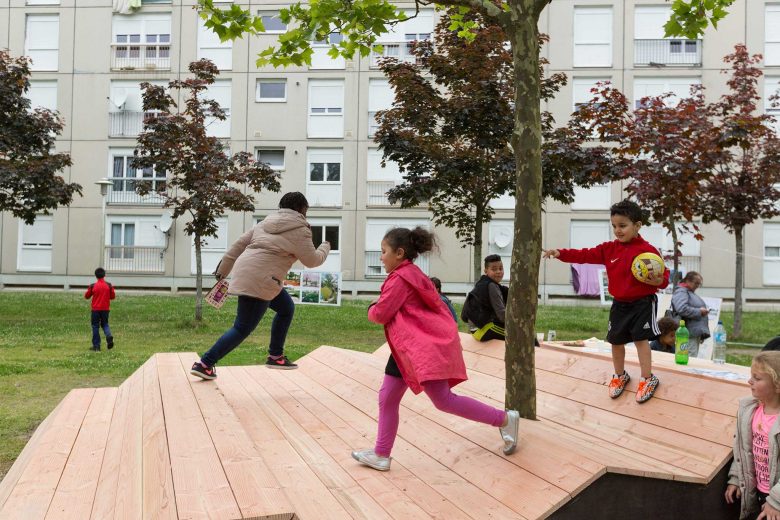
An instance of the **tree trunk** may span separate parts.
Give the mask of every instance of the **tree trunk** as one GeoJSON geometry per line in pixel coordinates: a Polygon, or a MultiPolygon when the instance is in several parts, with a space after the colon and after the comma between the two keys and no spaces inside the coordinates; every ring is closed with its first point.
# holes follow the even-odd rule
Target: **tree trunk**
{"type": "Polygon", "coordinates": [[[744,264],[744,226],[735,226],[734,230],[736,245],[736,264],[735,285],[734,308],[734,317],[732,333],[732,338],[739,339],[741,335],[742,309],[743,298],[744,264]]]}
{"type": "Polygon", "coordinates": [[[196,265],[196,292],[195,315],[195,320],[199,322],[202,321],[202,305],[203,301],[202,286],[202,269],[201,246],[200,236],[196,234],[195,239],[196,265]]]}
{"type": "Polygon", "coordinates": [[[534,338],[538,296],[538,278],[541,256],[542,198],[539,50],[538,45],[538,15],[533,0],[511,0],[509,5],[513,31],[509,33],[512,47],[516,91],[514,128],[512,139],[516,163],[516,175],[514,233],[506,325],[507,335],[505,359],[506,373],[506,408],[518,410],[522,418],[536,419],[536,396],[534,338]]]}
{"type": "Polygon", "coordinates": [[[474,244],[473,257],[473,273],[474,277],[472,281],[476,282],[480,278],[482,270],[482,264],[483,226],[482,222],[483,218],[484,208],[477,206],[475,213],[474,244]]]}
{"type": "Polygon", "coordinates": [[[673,242],[673,256],[674,274],[674,278],[670,282],[673,288],[681,279],[681,275],[679,266],[680,260],[680,251],[678,245],[678,235],[675,223],[672,218],[671,222],[667,222],[670,231],[672,236],[673,242]]]}

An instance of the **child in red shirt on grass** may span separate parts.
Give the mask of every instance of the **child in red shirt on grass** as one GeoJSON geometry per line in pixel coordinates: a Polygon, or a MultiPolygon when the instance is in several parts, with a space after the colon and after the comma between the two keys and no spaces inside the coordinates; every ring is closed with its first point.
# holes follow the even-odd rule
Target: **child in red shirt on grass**
{"type": "Polygon", "coordinates": [[[115,299],[115,291],[113,286],[104,280],[106,272],[101,266],[95,270],[96,282],[90,285],[84,295],[85,299],[92,299],[91,306],[92,346],[92,351],[101,351],[101,341],[99,331],[101,327],[106,337],[107,348],[111,350],[114,346],[114,340],[109,325],[110,300],[115,299]]]}
{"type": "Polygon", "coordinates": [[[636,345],[642,376],[635,399],[639,403],[644,403],[652,397],[659,383],[658,378],[652,374],[652,356],[649,341],[657,339],[660,333],[657,323],[657,290],[668,286],[669,270],[664,268],[663,273],[651,273],[652,277],[647,283],[640,282],[632,274],[631,265],[634,258],[641,253],[652,253],[659,255],[659,251],[642,238],[639,233],[643,221],[641,208],[632,201],[624,200],[611,206],[611,223],[616,240],[600,244],[594,248],[578,249],[553,249],[544,251],[544,258],[557,258],[563,262],[599,264],[605,265],[608,278],[608,289],[614,299],[610,312],[607,341],[612,344],[612,356],[615,372],[609,384],[609,394],[611,398],[619,398],[631,378],[625,370],[625,344],[632,341],[636,345]]]}

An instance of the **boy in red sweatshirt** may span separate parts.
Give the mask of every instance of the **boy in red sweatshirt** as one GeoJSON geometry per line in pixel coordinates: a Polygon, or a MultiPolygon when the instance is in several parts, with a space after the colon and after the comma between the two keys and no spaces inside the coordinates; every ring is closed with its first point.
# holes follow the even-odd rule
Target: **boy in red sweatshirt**
{"type": "Polygon", "coordinates": [[[642,378],[638,386],[636,401],[641,404],[652,397],[659,383],[658,378],[652,374],[650,341],[658,338],[660,334],[657,323],[657,301],[656,292],[668,285],[669,271],[665,268],[662,273],[653,273],[648,283],[639,282],[632,274],[631,265],[634,258],[641,253],[653,253],[660,256],[658,251],[638,234],[642,223],[642,211],[636,203],[625,200],[611,206],[611,223],[616,240],[603,243],[593,248],[579,249],[553,249],[544,251],[544,258],[557,258],[563,262],[599,264],[605,265],[608,278],[608,289],[614,299],[610,312],[607,341],[612,344],[612,355],[615,372],[609,385],[610,398],[619,398],[630,379],[624,367],[626,343],[633,341],[636,346],[640,364],[642,378]]]}
{"type": "Polygon", "coordinates": [[[95,270],[96,282],[89,286],[84,296],[86,300],[92,298],[91,307],[92,343],[92,351],[101,351],[100,343],[101,341],[99,331],[102,328],[106,337],[107,348],[112,349],[114,345],[113,337],[109,325],[110,300],[115,299],[115,291],[112,285],[104,280],[106,272],[101,266],[95,270]]]}

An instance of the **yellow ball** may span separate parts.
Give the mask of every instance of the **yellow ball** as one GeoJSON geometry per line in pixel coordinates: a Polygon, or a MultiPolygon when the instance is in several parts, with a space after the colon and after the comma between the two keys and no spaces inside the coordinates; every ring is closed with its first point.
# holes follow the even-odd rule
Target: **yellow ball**
{"type": "Polygon", "coordinates": [[[636,256],[632,262],[631,269],[633,276],[639,281],[643,283],[649,283],[652,276],[658,273],[663,274],[666,268],[662,258],[655,254],[646,252],[636,256]]]}

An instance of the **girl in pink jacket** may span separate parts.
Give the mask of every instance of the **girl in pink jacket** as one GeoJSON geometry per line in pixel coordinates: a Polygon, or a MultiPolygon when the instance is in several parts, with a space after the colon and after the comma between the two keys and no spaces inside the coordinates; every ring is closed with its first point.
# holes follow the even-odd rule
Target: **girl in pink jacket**
{"type": "Polygon", "coordinates": [[[388,275],[382,286],[379,299],[369,306],[368,319],[383,326],[391,351],[379,397],[378,435],[374,449],[352,452],[352,456],[361,463],[381,471],[390,469],[390,455],[398,429],[400,402],[408,387],[416,394],[424,391],[439,410],[479,422],[498,427],[504,443],[503,452],[508,455],[515,451],[518,435],[519,415],[517,411],[496,409],[471,398],[453,394],[450,388],[467,379],[457,326],[430,279],[412,262],[420,254],[431,250],[436,246],[434,234],[419,226],[413,230],[398,227],[387,232],[381,244],[381,260],[388,275]]]}

